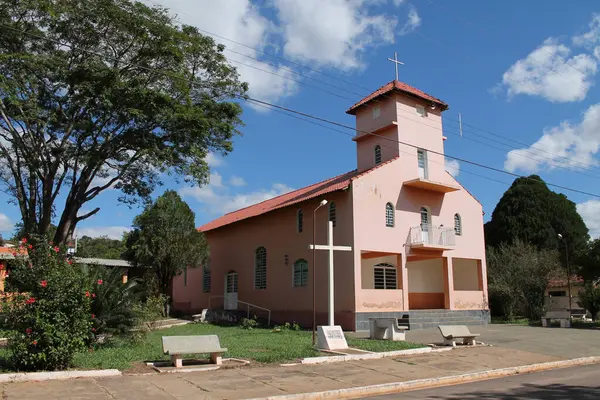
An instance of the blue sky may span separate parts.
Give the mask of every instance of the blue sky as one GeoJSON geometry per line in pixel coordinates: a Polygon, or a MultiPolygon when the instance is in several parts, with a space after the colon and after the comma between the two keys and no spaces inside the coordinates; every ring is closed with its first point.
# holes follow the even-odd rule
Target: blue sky
{"type": "MultiPolygon", "coordinates": [[[[354,118],[344,113],[350,105],[394,78],[394,66],[386,60],[396,51],[405,65],[400,68],[400,80],[442,99],[451,106],[443,115],[447,154],[520,174],[539,173],[546,181],[600,194],[597,152],[600,145],[600,94],[597,83],[600,58],[600,8],[595,1],[579,1],[576,8],[566,2],[530,1],[483,2],[471,0],[451,2],[439,0],[327,0],[266,0],[260,1],[148,0],[174,9],[181,21],[249,46],[245,47],[219,38],[231,51],[225,52],[251,87],[251,96],[352,126],[354,118]],[[464,121],[464,137],[459,138],[456,120],[460,112],[464,121]],[[521,144],[494,137],[490,132],[504,136],[521,144]],[[337,93],[340,98],[308,85],[337,93]],[[308,66],[318,73],[286,61],[308,66]],[[278,55],[277,59],[261,52],[278,55]],[[508,146],[493,141],[504,141],[508,146]]],[[[349,136],[264,109],[244,104],[242,136],[235,139],[235,150],[225,158],[213,154],[209,159],[213,172],[211,185],[203,188],[189,188],[169,182],[154,195],[169,187],[179,190],[196,213],[198,226],[233,210],[356,168],[355,147],[349,136]]],[[[85,209],[101,206],[100,214],[80,224],[79,234],[119,236],[141,210],[117,204],[118,193],[110,189],[85,209]]],[[[487,222],[499,198],[515,178],[460,162],[457,179],[483,203],[487,222]],[[499,183],[474,174],[507,183],[499,183]]],[[[592,197],[564,191],[577,205],[593,235],[600,236],[600,200],[592,197]]],[[[18,210],[0,194],[0,231],[7,237],[20,217],[18,210]]]]}

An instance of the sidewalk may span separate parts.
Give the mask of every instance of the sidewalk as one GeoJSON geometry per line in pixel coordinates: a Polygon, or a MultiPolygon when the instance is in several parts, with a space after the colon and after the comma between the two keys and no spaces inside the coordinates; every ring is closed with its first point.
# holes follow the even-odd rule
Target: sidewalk
{"type": "Polygon", "coordinates": [[[475,347],[430,354],[320,365],[252,367],[216,371],[120,377],[6,384],[1,387],[4,399],[19,399],[46,400],[50,398],[71,399],[145,399],[149,400],[168,399],[242,399],[347,388],[438,377],[560,360],[565,357],[523,351],[498,347],[475,347]]]}

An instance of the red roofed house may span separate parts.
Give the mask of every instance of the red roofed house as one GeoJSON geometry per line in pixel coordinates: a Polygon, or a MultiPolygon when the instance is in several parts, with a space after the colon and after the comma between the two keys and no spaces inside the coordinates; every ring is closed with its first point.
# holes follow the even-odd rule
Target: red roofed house
{"type": "MultiPolygon", "coordinates": [[[[470,324],[486,323],[488,319],[487,286],[482,205],[445,170],[444,143],[441,113],[449,107],[442,101],[403,83],[394,80],[350,108],[347,113],[356,116],[357,169],[347,173],[225,215],[199,228],[205,233],[210,247],[210,263],[202,268],[191,269],[173,282],[173,308],[195,312],[208,307],[246,310],[248,303],[270,310],[274,321],[278,323],[296,321],[305,326],[312,326],[312,252],[308,247],[313,241],[313,213],[323,199],[329,203],[316,211],[316,244],[326,244],[327,220],[334,221],[334,245],[352,246],[352,252],[335,252],[335,322],[347,330],[367,330],[370,316],[392,316],[408,319],[411,329],[434,326],[443,321],[470,324]]],[[[316,251],[316,287],[317,324],[325,324],[327,320],[327,251],[316,251]]]]}

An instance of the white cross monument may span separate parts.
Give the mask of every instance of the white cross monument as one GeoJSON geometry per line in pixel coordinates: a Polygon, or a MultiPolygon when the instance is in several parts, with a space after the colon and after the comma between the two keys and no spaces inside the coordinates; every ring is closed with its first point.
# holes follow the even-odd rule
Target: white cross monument
{"type": "Polygon", "coordinates": [[[398,60],[397,53],[398,52],[394,52],[394,59],[388,58],[388,60],[396,64],[395,65],[396,79],[397,81],[399,78],[399,73],[398,66],[400,65],[404,65],[404,63],[398,60]]]}
{"type": "MultiPolygon", "coordinates": [[[[321,349],[327,349],[331,350],[348,348],[343,332],[340,326],[334,326],[334,251],[350,251],[353,249],[349,246],[333,246],[333,222],[328,220],[328,240],[327,245],[309,245],[310,250],[325,250],[329,252],[328,273],[328,326],[318,326],[317,347],[321,349]]],[[[313,274],[315,270],[313,265],[313,274]]]]}

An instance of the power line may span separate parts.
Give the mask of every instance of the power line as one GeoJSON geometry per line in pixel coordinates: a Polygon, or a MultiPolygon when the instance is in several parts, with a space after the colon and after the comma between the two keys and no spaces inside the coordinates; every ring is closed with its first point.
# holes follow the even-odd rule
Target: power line
{"type": "MultiPolygon", "coordinates": [[[[600,178],[600,176],[591,174],[576,170],[572,164],[577,164],[584,168],[596,169],[600,172],[600,167],[596,166],[542,149],[530,148],[530,145],[470,124],[464,123],[464,125],[493,136],[499,137],[518,144],[527,147],[526,152],[533,155],[539,156],[542,160],[533,158],[523,154],[518,154],[519,157],[526,158],[538,162],[545,160],[549,160],[551,164],[556,164],[555,159],[542,156],[538,153],[544,153],[554,157],[568,161],[568,166],[558,165],[554,165],[555,168],[563,169],[591,177],[600,178]]],[[[206,34],[219,38],[291,64],[320,74],[366,90],[372,90],[365,87],[335,76],[290,60],[272,53],[267,52],[240,42],[197,27],[198,30],[206,34]]],[[[365,95],[354,92],[296,72],[291,69],[279,66],[239,52],[226,48],[226,50],[263,63],[292,72],[307,79],[311,79],[326,85],[361,97],[365,97],[365,95]]],[[[231,59],[229,60],[260,71],[294,81],[300,84],[300,81],[290,78],[272,71],[268,71],[255,66],[251,66],[231,59]]],[[[416,32],[421,36],[441,46],[452,48],[419,32],[416,32]]],[[[152,0],[146,0],[146,1],[159,6],[164,7],[164,5],[152,0]]],[[[329,91],[323,90],[325,92],[340,98],[345,98],[329,91]]],[[[303,85],[319,90],[321,89],[309,84],[303,85]]],[[[472,132],[467,132],[489,140],[494,141],[472,132]]],[[[504,144],[515,150],[524,150],[522,149],[504,144]]],[[[457,122],[459,121],[446,116],[446,119],[457,122]]],[[[386,94],[381,97],[392,98],[386,94]]],[[[190,16],[193,16],[188,13],[180,13],[190,16]]],[[[375,102],[382,103],[377,98],[375,102]]],[[[342,72],[339,68],[331,67],[342,72]]],[[[535,60],[534,61],[543,66],[545,66],[535,60]]],[[[466,137],[467,141],[473,139],[466,137]]],[[[474,61],[470,56],[467,58],[474,61]]],[[[354,101],[354,99],[348,99],[354,101]]]]}
{"type": "MultiPolygon", "coordinates": [[[[318,121],[354,131],[363,133],[417,149],[419,149],[418,146],[398,140],[370,132],[360,130],[350,126],[289,108],[246,96],[230,93],[229,95],[247,102],[251,102],[265,105],[318,121]]],[[[428,152],[482,168],[519,178],[536,181],[534,179],[490,166],[432,150],[427,150],[428,152]]],[[[56,40],[21,30],[5,24],[0,24],[2,26],[25,35],[48,41],[74,50],[72,45],[56,40]]],[[[130,63],[130,65],[152,72],[153,72],[194,85],[196,82],[167,73],[158,69],[130,63]]],[[[600,198],[600,195],[548,182],[546,182],[547,185],[561,189],[598,198],[600,198]]],[[[77,49],[79,50],[118,62],[124,62],[116,58],[85,49],[77,49]]]]}
{"type": "MultiPolygon", "coordinates": [[[[339,94],[299,80],[291,78],[281,74],[248,64],[227,57],[229,61],[285,79],[288,79],[299,84],[321,91],[342,99],[354,100],[339,94]]],[[[533,155],[538,155],[538,158],[531,157],[526,154],[517,153],[517,156],[523,158],[531,160],[535,162],[546,161],[555,161],[550,158],[536,154],[531,151],[540,149],[527,149],[526,152],[533,155]]],[[[599,175],[588,173],[584,171],[575,170],[573,165],[556,165],[555,168],[565,169],[569,171],[597,179],[600,179],[599,175]]],[[[471,131],[466,132],[502,145],[514,150],[523,150],[514,146],[492,139],[471,131]]],[[[440,131],[444,132],[443,128],[427,124],[421,121],[398,115],[400,117],[440,131]]],[[[467,136],[464,138],[500,151],[506,151],[506,149],[502,149],[490,144],[467,136]]],[[[234,53],[259,61],[258,59],[235,51],[234,53]]],[[[577,160],[573,160],[564,156],[559,156],[570,162],[579,163],[577,160]]],[[[369,104],[363,105],[369,108],[375,107],[369,104]]],[[[408,114],[408,111],[402,110],[396,111],[408,114]]],[[[313,79],[302,74],[298,74],[309,79],[313,79]]],[[[391,100],[391,96],[383,95],[391,100]]],[[[379,100],[375,99],[376,102],[383,103],[379,100]]],[[[336,86],[328,84],[330,86],[337,88],[336,86]]],[[[460,135],[449,132],[454,135],[459,136],[460,135]]],[[[266,64],[274,66],[273,64],[267,63],[266,64]]],[[[463,125],[471,126],[468,123],[463,125]]],[[[294,72],[293,70],[288,70],[294,72]]]]}

